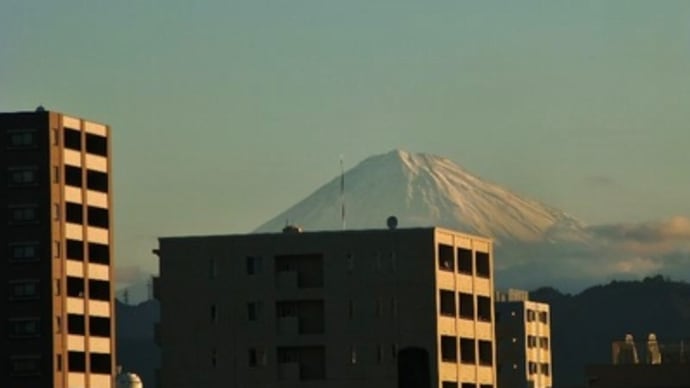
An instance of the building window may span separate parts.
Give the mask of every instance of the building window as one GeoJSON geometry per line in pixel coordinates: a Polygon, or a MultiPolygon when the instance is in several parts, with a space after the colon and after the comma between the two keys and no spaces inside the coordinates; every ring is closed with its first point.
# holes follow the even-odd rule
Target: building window
{"type": "Polygon", "coordinates": [[[447,362],[457,362],[457,338],[453,336],[441,336],[441,357],[442,361],[447,362]]]}
{"type": "Polygon", "coordinates": [[[86,333],[85,328],[85,319],[84,315],[76,314],[68,314],[67,319],[67,330],[68,334],[77,335],[83,335],[86,333]]]}
{"type": "Polygon", "coordinates": [[[84,352],[74,351],[68,351],[68,371],[73,372],[86,372],[86,360],[84,352]]]}
{"type": "Polygon", "coordinates": [[[70,223],[81,224],[83,223],[83,208],[82,204],[69,202],[66,202],[66,221],[70,223]]]}
{"type": "Polygon", "coordinates": [[[492,342],[484,340],[478,340],[479,356],[479,363],[482,365],[493,365],[493,357],[492,342]]]}
{"type": "Polygon", "coordinates": [[[33,279],[29,280],[18,280],[10,282],[10,300],[26,300],[37,299],[39,294],[38,291],[38,287],[39,281],[33,279]]]}
{"type": "Polygon", "coordinates": [[[539,321],[545,324],[548,324],[548,313],[544,311],[540,312],[539,313],[539,321]]]}
{"type": "Polygon", "coordinates": [[[210,319],[212,323],[216,323],[217,321],[217,308],[215,304],[212,304],[210,307],[210,319]]]}
{"type": "Polygon", "coordinates": [[[93,190],[106,193],[108,192],[108,175],[103,172],[91,170],[87,170],[86,176],[87,180],[87,187],[89,190],[93,190]]]}
{"type": "Polygon", "coordinates": [[[536,315],[535,311],[527,309],[527,320],[528,322],[532,322],[535,321],[536,317],[536,315]]]}
{"type": "Polygon", "coordinates": [[[111,337],[111,323],[110,318],[106,317],[89,316],[89,335],[97,337],[111,337]]]}
{"type": "Polygon", "coordinates": [[[37,205],[13,205],[9,207],[10,215],[10,224],[22,224],[35,223],[38,218],[38,210],[37,205]]]}
{"type": "Polygon", "coordinates": [[[377,354],[376,358],[377,360],[377,364],[381,364],[383,361],[384,353],[383,349],[383,345],[379,344],[378,346],[377,344],[377,354]]]}
{"type": "Polygon", "coordinates": [[[531,374],[536,374],[538,371],[538,364],[534,362],[530,361],[529,363],[528,361],[528,372],[531,376],[531,374]]]}
{"type": "Polygon", "coordinates": [[[78,240],[66,239],[67,258],[70,259],[83,261],[84,257],[84,242],[78,240]]]}
{"type": "Polygon", "coordinates": [[[56,357],[56,370],[58,371],[62,371],[62,356],[61,354],[57,354],[56,357]]]}
{"type": "Polygon", "coordinates": [[[448,245],[443,244],[439,244],[438,249],[439,270],[450,271],[454,271],[454,264],[453,247],[448,245]]]}
{"type": "Polygon", "coordinates": [[[262,259],[261,257],[253,256],[247,256],[246,259],[246,273],[249,275],[253,275],[257,274],[261,272],[261,265],[262,259]]]}
{"type": "Polygon", "coordinates": [[[484,252],[478,252],[478,250],[475,254],[476,260],[476,273],[478,277],[490,278],[491,271],[490,264],[490,257],[488,253],[484,252]]]}
{"type": "Polygon", "coordinates": [[[548,350],[549,348],[549,338],[547,337],[540,337],[539,340],[539,344],[540,348],[548,350]]]}
{"type": "Polygon", "coordinates": [[[38,179],[37,168],[34,166],[26,166],[24,167],[12,167],[8,168],[8,186],[13,187],[20,186],[24,186],[35,185],[38,179]]]}
{"type": "Polygon", "coordinates": [[[442,384],[442,388],[458,388],[458,383],[456,382],[443,381],[442,384]]]}
{"type": "Polygon", "coordinates": [[[103,156],[107,156],[108,150],[107,138],[105,137],[93,134],[87,133],[86,136],[86,152],[89,153],[98,155],[103,156]]]}
{"type": "Polygon", "coordinates": [[[354,317],[354,302],[351,300],[349,300],[348,303],[348,319],[352,320],[354,317]]]}
{"type": "Polygon", "coordinates": [[[250,367],[254,367],[264,365],[266,365],[266,354],[264,350],[259,348],[250,348],[248,354],[249,352],[249,365],[250,367]]]}
{"type": "Polygon", "coordinates": [[[352,345],[350,351],[350,363],[353,365],[357,363],[357,350],[355,345],[352,345]]]}
{"type": "Polygon", "coordinates": [[[12,338],[17,338],[38,337],[40,330],[40,318],[17,318],[15,319],[10,319],[9,326],[9,336],[12,338]]]}
{"type": "Polygon", "coordinates": [[[247,304],[248,320],[250,321],[254,321],[258,320],[261,314],[262,306],[261,302],[252,302],[247,304]]]}
{"type": "Polygon", "coordinates": [[[217,351],[214,347],[211,352],[211,366],[214,368],[216,368],[217,364],[217,351]]]}
{"type": "Polygon", "coordinates": [[[91,299],[105,301],[110,301],[110,284],[108,281],[100,280],[89,279],[88,283],[89,285],[89,298],[91,299]]]}
{"type": "Polygon", "coordinates": [[[482,384],[478,387],[483,388],[493,388],[493,385],[491,384],[482,384]]]}
{"type": "Polygon", "coordinates": [[[477,316],[478,320],[487,322],[491,322],[491,298],[484,296],[477,296],[477,316]]]}
{"type": "Polygon", "coordinates": [[[78,150],[82,150],[82,144],[81,131],[66,127],[64,129],[64,147],[69,149],[78,150]]]}
{"type": "Polygon", "coordinates": [[[446,290],[439,290],[440,297],[440,314],[443,316],[449,316],[456,317],[456,309],[455,292],[446,290]]]}
{"type": "Polygon", "coordinates": [[[25,356],[12,356],[10,359],[10,374],[14,376],[24,376],[39,375],[41,372],[41,359],[39,355],[29,355],[25,356]]]}
{"type": "Polygon", "coordinates": [[[110,251],[108,245],[88,242],[88,252],[89,262],[108,265],[110,262],[110,251]]]}
{"type": "Polygon", "coordinates": [[[540,373],[546,376],[549,376],[550,374],[550,368],[548,363],[541,363],[540,366],[540,373]]]}
{"type": "Polygon", "coordinates": [[[472,294],[470,294],[459,292],[460,314],[459,313],[460,318],[468,319],[474,320],[474,298],[472,294]]]}
{"type": "Polygon", "coordinates": [[[103,228],[109,228],[109,214],[108,209],[101,208],[97,207],[89,206],[88,205],[87,210],[88,225],[91,226],[103,228]]]}
{"type": "Polygon", "coordinates": [[[82,298],[84,297],[85,287],[84,280],[83,278],[67,276],[67,297],[73,297],[82,298]]]}
{"type": "Polygon", "coordinates": [[[82,181],[83,183],[82,174],[82,168],[66,165],[65,168],[65,184],[69,186],[82,187],[82,181]]]}
{"type": "Polygon", "coordinates": [[[476,388],[476,384],[474,383],[462,383],[461,386],[461,388],[476,388]]]}
{"type": "Polygon", "coordinates": [[[460,345],[461,363],[468,364],[475,364],[476,358],[475,339],[471,338],[460,338],[460,345]]]}
{"type": "Polygon", "coordinates": [[[257,366],[258,362],[257,351],[255,348],[250,348],[248,353],[248,363],[250,367],[254,367],[257,366]]]}
{"type": "Polygon", "coordinates": [[[92,373],[103,374],[110,374],[112,368],[111,355],[106,353],[90,353],[90,370],[92,373]]]}
{"type": "Polygon", "coordinates": [[[217,275],[217,267],[216,260],[212,258],[210,259],[209,260],[209,279],[215,279],[217,275]]]}
{"type": "Polygon", "coordinates": [[[36,146],[36,131],[33,129],[15,129],[7,132],[7,148],[32,148],[36,146]]]}
{"type": "Polygon", "coordinates": [[[17,243],[13,243],[9,245],[9,256],[11,261],[16,262],[21,262],[38,261],[38,242],[19,242],[17,243]]]}
{"type": "Polygon", "coordinates": [[[537,339],[536,337],[532,335],[528,335],[527,338],[527,344],[528,348],[533,348],[537,347],[537,339]]]}
{"type": "Polygon", "coordinates": [[[473,274],[473,261],[472,250],[465,248],[458,248],[457,250],[458,260],[457,258],[458,264],[458,272],[471,275],[473,274]]]}

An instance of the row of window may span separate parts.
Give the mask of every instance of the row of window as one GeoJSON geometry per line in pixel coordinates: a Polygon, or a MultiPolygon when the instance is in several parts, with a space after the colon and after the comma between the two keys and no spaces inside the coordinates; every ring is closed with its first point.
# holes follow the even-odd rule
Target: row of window
{"type": "MultiPolygon", "coordinates": [[[[102,280],[93,279],[89,279],[88,282],[83,278],[69,276],[67,279],[67,296],[72,297],[84,297],[85,293],[86,283],[88,283],[89,299],[106,301],[110,301],[110,282],[102,280]]],[[[40,284],[39,280],[35,279],[27,279],[25,280],[14,280],[9,283],[9,298],[16,301],[25,300],[34,300],[39,298],[40,292],[39,288],[40,284]]],[[[56,294],[61,296],[60,282],[56,280],[56,294]]]]}
{"type": "Polygon", "coordinates": [[[16,129],[7,131],[6,136],[6,144],[8,149],[13,149],[36,148],[38,140],[36,134],[36,130],[27,128],[25,129],[16,129]]]}
{"type": "MultiPolygon", "coordinates": [[[[107,228],[109,227],[109,213],[108,209],[91,206],[87,206],[86,217],[87,221],[87,225],[96,227],[107,228]]],[[[66,211],[65,220],[70,223],[82,224],[84,220],[84,207],[82,204],[70,202],[66,202],[65,207],[66,211]]]]}
{"type": "MultiPolygon", "coordinates": [[[[70,259],[83,261],[86,256],[90,263],[103,264],[109,264],[110,260],[110,251],[108,245],[90,242],[88,243],[78,240],[66,239],[66,257],[70,259]],[[88,252],[83,252],[86,246],[88,252]]],[[[8,257],[11,262],[21,263],[38,261],[43,255],[40,244],[36,241],[25,241],[21,242],[13,242],[8,245],[8,257]]],[[[61,256],[60,244],[56,244],[56,250],[54,253],[57,258],[61,256]]]]}
{"type": "Polygon", "coordinates": [[[480,321],[491,322],[492,318],[492,302],[490,297],[478,295],[476,297],[476,310],[475,307],[475,295],[461,292],[457,293],[458,299],[458,303],[456,303],[456,292],[443,289],[439,291],[439,301],[440,315],[453,317],[458,316],[465,319],[474,320],[476,311],[476,319],[480,321]]]}
{"type": "MultiPolygon", "coordinates": [[[[108,191],[108,174],[104,172],[87,169],[86,172],[86,189],[107,193],[108,191]]],[[[66,165],[64,169],[64,179],[67,186],[79,187],[81,188],[83,184],[83,170],[82,168],[69,165],[66,165]]],[[[59,180],[59,176],[55,179],[59,180]]]]}
{"type": "MultiPolygon", "coordinates": [[[[28,338],[40,336],[41,322],[40,318],[15,318],[9,320],[9,329],[8,334],[10,338],[28,338]]],[[[110,337],[111,331],[110,318],[106,317],[101,317],[89,316],[89,335],[97,337],[110,337]]],[[[67,321],[67,330],[68,334],[81,335],[86,335],[86,320],[83,315],[73,314],[68,314],[67,321]]],[[[56,317],[57,331],[62,333],[62,322],[60,317],[56,317]]]]}
{"type": "Polygon", "coordinates": [[[548,363],[544,363],[528,362],[528,371],[530,375],[537,374],[542,374],[548,376],[550,376],[550,366],[548,363]]]}
{"type": "MultiPolygon", "coordinates": [[[[107,138],[99,135],[89,133],[85,133],[85,144],[86,152],[89,153],[103,156],[107,156],[108,147],[107,138]]],[[[83,149],[82,132],[76,129],[65,127],[64,130],[64,147],[70,149],[81,151],[83,149]]]]}
{"type": "MultiPolygon", "coordinates": [[[[11,356],[9,364],[9,371],[12,376],[27,376],[40,375],[44,367],[42,359],[40,355],[27,355],[23,356],[11,356]]],[[[100,353],[89,353],[90,372],[98,374],[110,374],[112,370],[112,359],[110,354],[100,353]]],[[[68,354],[68,372],[86,372],[86,352],[69,351],[68,354]]],[[[63,367],[62,355],[58,354],[55,365],[58,371],[62,371],[63,367]]]]}
{"type": "Polygon", "coordinates": [[[538,321],[547,324],[548,322],[548,312],[544,311],[537,311],[529,309],[528,309],[526,313],[527,318],[526,318],[528,322],[538,321]]]}
{"type": "Polygon", "coordinates": [[[470,275],[476,274],[479,277],[490,278],[491,274],[490,257],[489,253],[477,251],[473,251],[470,249],[460,247],[454,250],[452,246],[443,244],[439,244],[438,249],[438,265],[440,270],[454,272],[457,267],[457,272],[470,275]]]}
{"type": "MultiPolygon", "coordinates": [[[[445,381],[443,382],[442,383],[442,388],[477,388],[477,384],[475,383],[462,383],[445,381]]],[[[493,385],[489,384],[481,384],[480,383],[479,388],[493,388],[493,385]]]]}
{"type": "Polygon", "coordinates": [[[459,359],[461,363],[468,364],[477,364],[477,360],[480,365],[493,366],[493,353],[491,340],[477,340],[473,338],[458,338],[454,336],[447,336],[443,335],[441,338],[441,359],[445,362],[458,362],[458,348],[459,350],[459,359]]]}
{"type": "Polygon", "coordinates": [[[541,348],[547,350],[549,349],[549,338],[547,337],[528,335],[527,338],[527,347],[530,348],[541,348]]]}

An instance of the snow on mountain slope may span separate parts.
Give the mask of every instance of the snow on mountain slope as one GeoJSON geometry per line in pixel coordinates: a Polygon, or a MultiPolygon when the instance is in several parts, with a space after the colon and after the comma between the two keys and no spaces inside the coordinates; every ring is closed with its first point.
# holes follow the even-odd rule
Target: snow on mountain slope
{"type": "MultiPolygon", "coordinates": [[[[398,218],[400,227],[431,226],[440,226],[494,238],[499,242],[534,242],[557,241],[582,242],[590,239],[582,223],[563,212],[523,197],[471,174],[447,158],[396,150],[385,154],[370,157],[345,173],[346,229],[361,229],[384,228],[387,217],[394,215],[398,218]]],[[[341,211],[340,177],[336,177],[303,200],[258,228],[255,232],[278,232],[288,222],[300,225],[306,230],[337,230],[342,228],[341,211]]]]}

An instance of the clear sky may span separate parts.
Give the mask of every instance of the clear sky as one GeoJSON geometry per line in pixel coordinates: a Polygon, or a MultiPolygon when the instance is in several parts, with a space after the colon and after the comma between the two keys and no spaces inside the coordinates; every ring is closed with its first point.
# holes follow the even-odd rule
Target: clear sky
{"type": "Polygon", "coordinates": [[[482,177],[566,211],[590,224],[643,221],[690,214],[690,0],[556,1],[282,0],[216,1],[148,0],[126,1],[34,1],[4,0],[0,9],[0,111],[31,110],[38,105],[113,125],[117,255],[120,265],[154,269],[156,261],[150,252],[157,236],[209,233],[247,232],[298,201],[338,173],[341,153],[350,167],[366,157],[398,148],[447,156],[482,177]]]}

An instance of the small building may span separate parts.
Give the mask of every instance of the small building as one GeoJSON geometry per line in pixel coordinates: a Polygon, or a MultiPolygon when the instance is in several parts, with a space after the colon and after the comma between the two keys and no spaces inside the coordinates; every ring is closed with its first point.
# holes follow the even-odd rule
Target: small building
{"type": "Polygon", "coordinates": [[[550,310],[548,304],[533,301],[529,301],[529,292],[522,290],[510,289],[503,292],[496,292],[496,334],[498,369],[498,383],[499,387],[523,388],[550,388],[552,384],[552,359],[550,329],[550,310]]]}

